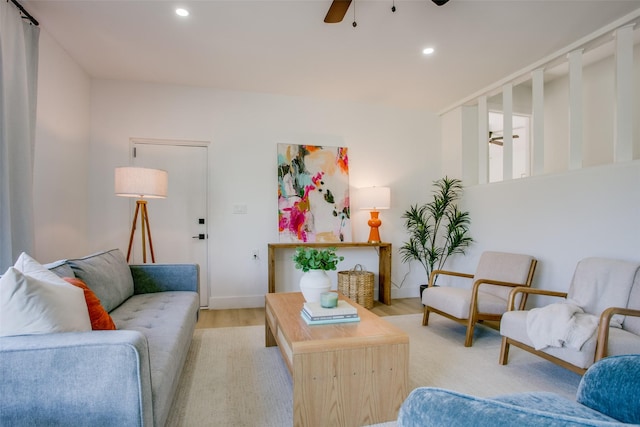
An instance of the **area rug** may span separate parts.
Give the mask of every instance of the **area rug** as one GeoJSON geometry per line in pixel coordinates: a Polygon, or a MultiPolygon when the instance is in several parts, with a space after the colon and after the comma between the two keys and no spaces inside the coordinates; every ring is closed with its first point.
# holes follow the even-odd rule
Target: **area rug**
{"type": "Polygon", "coordinates": [[[530,391],[550,391],[574,400],[581,376],[515,347],[511,347],[508,364],[503,366],[498,363],[501,342],[501,338],[498,331],[484,326],[476,326],[472,347],[464,347],[466,327],[437,315],[430,315],[429,326],[421,326],[422,314],[388,317],[384,318],[406,332],[410,335],[410,387],[428,386],[445,388],[482,397],[487,397],[503,394],[530,391]]]}
{"type": "Polygon", "coordinates": [[[292,382],[285,364],[277,347],[265,348],[265,326],[239,327],[207,329],[196,329],[168,420],[166,426],[224,426],[251,427],[258,426],[271,427],[288,426],[292,424],[292,382]]]}
{"type": "MultiPolygon", "coordinates": [[[[292,382],[277,347],[264,348],[265,331],[264,326],[205,329],[196,329],[167,426],[188,426],[279,427],[292,425],[292,382]]],[[[497,331],[484,327],[477,327],[473,347],[464,347],[465,327],[433,314],[428,327],[421,326],[421,314],[415,315],[391,316],[383,318],[408,333],[410,337],[410,389],[421,386],[436,386],[485,397],[501,394],[528,391],[551,391],[573,399],[580,379],[578,375],[516,348],[512,348],[508,366],[498,365],[500,337],[497,331]]]]}

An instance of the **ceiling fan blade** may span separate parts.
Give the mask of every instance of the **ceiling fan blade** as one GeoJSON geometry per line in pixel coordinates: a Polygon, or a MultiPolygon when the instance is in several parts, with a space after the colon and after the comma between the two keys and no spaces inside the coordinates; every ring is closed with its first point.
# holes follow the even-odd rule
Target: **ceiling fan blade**
{"type": "Polygon", "coordinates": [[[338,23],[342,21],[350,5],[352,0],[333,0],[324,20],[325,23],[338,23]]]}
{"type": "MultiPolygon", "coordinates": [[[[499,136],[495,137],[490,137],[489,142],[500,146],[503,146],[503,141],[504,137],[502,136],[499,136]]],[[[519,138],[519,134],[515,134],[511,136],[514,139],[519,138]]],[[[493,132],[490,132],[490,136],[492,133],[493,132]]]]}
{"type": "MultiPolygon", "coordinates": [[[[503,140],[504,138],[504,136],[497,136],[490,139],[499,140],[503,140]]],[[[515,139],[519,138],[519,135],[517,134],[515,134],[511,136],[513,137],[511,138],[515,139]]]]}
{"type": "Polygon", "coordinates": [[[433,0],[433,1],[436,5],[441,6],[447,3],[450,0],[433,0]]]}

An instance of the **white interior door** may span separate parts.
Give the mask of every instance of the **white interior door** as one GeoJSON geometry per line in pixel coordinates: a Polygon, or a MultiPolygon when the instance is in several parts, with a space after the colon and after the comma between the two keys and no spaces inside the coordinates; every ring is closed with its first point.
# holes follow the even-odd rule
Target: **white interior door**
{"type": "MultiPolygon", "coordinates": [[[[209,290],[208,281],[208,261],[207,170],[208,166],[206,145],[185,145],[178,142],[158,142],[139,140],[133,140],[133,166],[160,169],[168,171],[168,194],[166,199],[149,199],[147,202],[149,221],[156,263],[197,263],[200,267],[200,306],[208,307],[209,290]]],[[[141,242],[138,230],[134,239],[133,262],[142,263],[141,242]]],[[[151,260],[148,253],[147,261],[151,260]]]]}

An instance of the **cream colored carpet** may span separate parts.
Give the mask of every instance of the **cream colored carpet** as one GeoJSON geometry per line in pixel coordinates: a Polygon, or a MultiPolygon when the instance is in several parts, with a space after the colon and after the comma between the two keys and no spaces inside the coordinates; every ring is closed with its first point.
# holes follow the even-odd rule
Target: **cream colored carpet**
{"type": "MultiPolygon", "coordinates": [[[[292,418],[292,382],[277,347],[264,348],[264,326],[245,327],[205,329],[196,330],[167,426],[199,426],[270,427],[290,426],[292,418]]],[[[465,328],[436,314],[431,315],[429,327],[420,326],[422,314],[384,317],[410,335],[410,388],[429,386],[446,388],[479,396],[484,396],[527,391],[551,391],[573,399],[579,382],[580,376],[512,346],[509,365],[503,366],[498,364],[500,337],[498,332],[482,326],[476,328],[474,344],[471,348],[463,347],[465,328]]]]}

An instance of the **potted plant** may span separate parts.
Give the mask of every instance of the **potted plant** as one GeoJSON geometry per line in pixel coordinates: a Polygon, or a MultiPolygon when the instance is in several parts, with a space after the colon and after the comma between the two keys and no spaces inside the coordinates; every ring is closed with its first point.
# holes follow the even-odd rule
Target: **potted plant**
{"type": "MultiPolygon", "coordinates": [[[[413,205],[401,216],[405,221],[405,226],[409,234],[409,239],[399,250],[403,262],[417,261],[424,267],[428,281],[432,271],[442,268],[449,256],[456,254],[465,254],[465,249],[474,241],[469,235],[469,212],[459,210],[456,203],[461,196],[463,188],[461,180],[446,177],[434,181],[433,201],[422,205],[413,205]]],[[[428,285],[421,285],[421,296],[423,289],[428,285]]]]}
{"type": "Polygon", "coordinates": [[[329,291],[331,287],[331,280],[325,271],[332,270],[336,270],[338,262],[343,261],[345,257],[336,255],[336,248],[332,247],[321,249],[306,247],[297,247],[293,256],[293,260],[296,268],[303,271],[303,275],[300,281],[300,287],[304,297],[307,302],[313,302],[320,301],[320,294],[329,291]]]}

